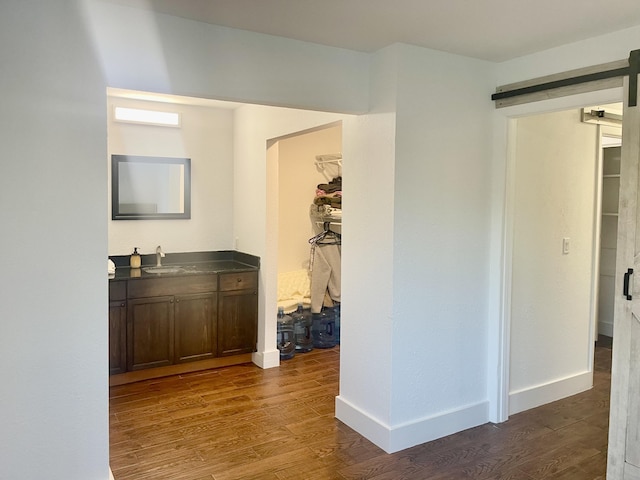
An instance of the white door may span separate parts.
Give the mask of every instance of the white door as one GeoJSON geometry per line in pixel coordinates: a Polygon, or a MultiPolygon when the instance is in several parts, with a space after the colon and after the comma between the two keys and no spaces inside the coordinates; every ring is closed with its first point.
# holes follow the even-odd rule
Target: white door
{"type": "MultiPolygon", "coordinates": [[[[610,423],[607,480],[640,480],[640,213],[638,196],[640,192],[640,106],[629,106],[629,95],[625,93],[624,115],[622,146],[620,202],[618,232],[618,247],[616,264],[617,276],[615,290],[615,309],[610,423]]],[[[625,92],[628,91],[628,76],[625,80],[625,92]]]]}

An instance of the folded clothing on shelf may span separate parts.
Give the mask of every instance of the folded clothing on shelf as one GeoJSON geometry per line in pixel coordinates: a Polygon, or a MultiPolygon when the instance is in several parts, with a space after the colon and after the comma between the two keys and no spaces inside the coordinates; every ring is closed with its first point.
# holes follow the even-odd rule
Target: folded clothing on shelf
{"type": "Polygon", "coordinates": [[[328,205],[334,208],[341,208],[341,200],[342,200],[341,196],[323,195],[325,196],[316,196],[314,199],[314,204],[321,206],[322,205],[328,205]]]}
{"type": "Polygon", "coordinates": [[[310,215],[315,217],[319,217],[342,218],[342,211],[340,208],[336,208],[330,205],[320,205],[312,204],[310,207],[310,215]]]}
{"type": "Polygon", "coordinates": [[[317,190],[321,190],[327,194],[335,193],[342,190],[342,177],[336,177],[327,184],[321,184],[317,185],[317,190]]]}

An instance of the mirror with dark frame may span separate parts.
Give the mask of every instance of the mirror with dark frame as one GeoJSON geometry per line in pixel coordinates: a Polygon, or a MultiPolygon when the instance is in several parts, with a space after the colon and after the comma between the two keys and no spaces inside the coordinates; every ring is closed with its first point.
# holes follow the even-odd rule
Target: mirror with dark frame
{"type": "Polygon", "coordinates": [[[112,155],[112,220],[170,219],[189,219],[191,212],[190,185],[191,181],[190,158],[153,157],[125,155],[112,155]]]}

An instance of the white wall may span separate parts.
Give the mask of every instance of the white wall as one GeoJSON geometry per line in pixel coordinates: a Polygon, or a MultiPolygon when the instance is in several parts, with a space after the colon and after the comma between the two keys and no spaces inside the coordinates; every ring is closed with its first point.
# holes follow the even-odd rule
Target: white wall
{"type": "Polygon", "coordinates": [[[0,400],[0,479],[108,480],[107,295],[106,167],[106,92],[85,30],[82,15],[75,2],[30,2],[6,0],[0,8],[0,43],[2,110],[0,117],[0,143],[2,150],[0,185],[0,212],[2,261],[0,299],[0,351],[2,355],[2,392],[0,400]]]}
{"type": "Polygon", "coordinates": [[[403,54],[398,96],[394,263],[394,326],[394,383],[396,396],[394,422],[400,423],[470,405],[486,407],[485,389],[486,377],[487,258],[490,210],[488,201],[489,185],[488,163],[491,129],[488,119],[492,106],[487,94],[493,85],[492,66],[485,62],[407,47],[403,54]],[[445,394],[434,395],[432,385],[439,385],[445,394]],[[416,365],[408,375],[405,365],[416,365]],[[455,93],[437,95],[446,88],[455,93]],[[416,388],[416,377],[422,380],[416,388]]]}
{"type": "Polygon", "coordinates": [[[343,199],[343,218],[341,315],[351,320],[341,325],[340,395],[336,399],[336,417],[382,448],[389,449],[392,352],[391,338],[393,297],[393,221],[395,186],[394,182],[396,118],[395,114],[397,57],[397,48],[389,47],[373,55],[371,82],[371,108],[369,114],[357,117],[353,124],[344,123],[343,134],[343,186],[350,194],[343,199]]]}
{"type": "MultiPolygon", "coordinates": [[[[378,92],[376,82],[372,83],[372,98],[381,114],[368,115],[363,130],[372,134],[365,139],[372,142],[358,172],[345,171],[345,179],[358,178],[358,213],[363,214],[356,237],[357,246],[366,249],[358,255],[357,279],[360,289],[357,315],[364,319],[357,325],[356,352],[345,352],[337,411],[338,418],[362,432],[387,451],[394,451],[488,421],[488,405],[486,393],[487,259],[490,214],[488,162],[491,140],[489,93],[492,87],[491,64],[412,47],[399,45],[377,53],[374,76],[385,87],[378,92]],[[388,127],[378,123],[383,133],[374,131],[375,120],[384,112],[396,113],[388,127]],[[354,366],[367,369],[361,362],[368,361],[373,377],[357,378],[354,366]],[[382,145],[388,130],[394,135],[394,142],[382,145]],[[359,361],[352,358],[358,354],[365,358],[359,361]],[[374,186],[375,194],[365,194],[374,186]]],[[[345,203],[346,228],[352,229],[351,203],[345,203]]],[[[344,247],[344,263],[352,260],[344,247]]],[[[345,297],[343,309],[349,308],[345,297]]]]}
{"type": "Polygon", "coordinates": [[[598,178],[597,151],[597,126],[580,122],[580,110],[573,110],[526,117],[517,120],[516,140],[511,319],[510,412],[515,413],[591,388],[593,374],[590,354],[592,350],[594,319],[591,299],[595,265],[596,206],[598,178]],[[563,254],[563,238],[569,238],[569,254],[563,254]]]}
{"type": "Polygon", "coordinates": [[[279,140],[278,175],[279,179],[277,191],[270,194],[278,196],[278,273],[309,269],[310,246],[307,240],[321,230],[310,216],[309,211],[315,196],[315,191],[318,184],[327,183],[340,174],[341,170],[337,164],[326,164],[322,170],[315,166],[316,155],[342,152],[342,130],[340,124],[279,140]]]}
{"type": "Polygon", "coordinates": [[[488,121],[492,106],[487,94],[493,86],[492,66],[485,62],[407,47],[403,52],[398,94],[394,244],[394,328],[393,425],[413,424],[407,431],[407,439],[418,443],[487,421],[486,375],[487,277],[489,264],[486,256],[490,218],[488,161],[491,143],[491,126],[488,121]]]}
{"type": "Polygon", "coordinates": [[[366,111],[368,98],[368,54],[227,28],[92,0],[85,0],[91,19],[90,25],[98,55],[102,60],[108,85],[112,87],[226,100],[328,111],[359,113],[366,111]]]}
{"type": "Polygon", "coordinates": [[[111,221],[111,176],[109,172],[108,194],[109,208],[108,215],[109,255],[128,255],[136,246],[142,254],[154,253],[157,245],[161,245],[165,253],[233,249],[233,124],[233,109],[225,108],[143,101],[109,96],[108,144],[107,167],[110,173],[112,154],[173,157],[186,157],[191,159],[191,219],[165,220],[111,221]],[[181,127],[177,128],[116,122],[113,118],[113,110],[115,106],[177,112],[181,114],[181,127]]]}
{"type": "Polygon", "coordinates": [[[496,65],[497,86],[580,68],[621,60],[628,59],[630,51],[637,49],[640,39],[640,26],[631,28],[550,49],[504,62],[496,65]]]}

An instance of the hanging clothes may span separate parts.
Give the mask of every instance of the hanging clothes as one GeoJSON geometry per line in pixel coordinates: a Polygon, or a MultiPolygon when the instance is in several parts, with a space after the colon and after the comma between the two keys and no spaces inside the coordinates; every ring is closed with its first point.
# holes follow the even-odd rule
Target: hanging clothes
{"type": "Polygon", "coordinates": [[[325,294],[327,291],[332,301],[340,302],[341,296],[341,249],[340,245],[334,244],[316,245],[313,251],[313,260],[311,276],[311,313],[320,313],[324,302],[325,294]]]}
{"type": "Polygon", "coordinates": [[[311,249],[310,267],[311,271],[311,313],[320,313],[323,305],[326,293],[335,302],[340,302],[341,296],[341,235],[335,232],[330,229],[330,222],[325,222],[323,231],[310,239],[311,249]]]}

